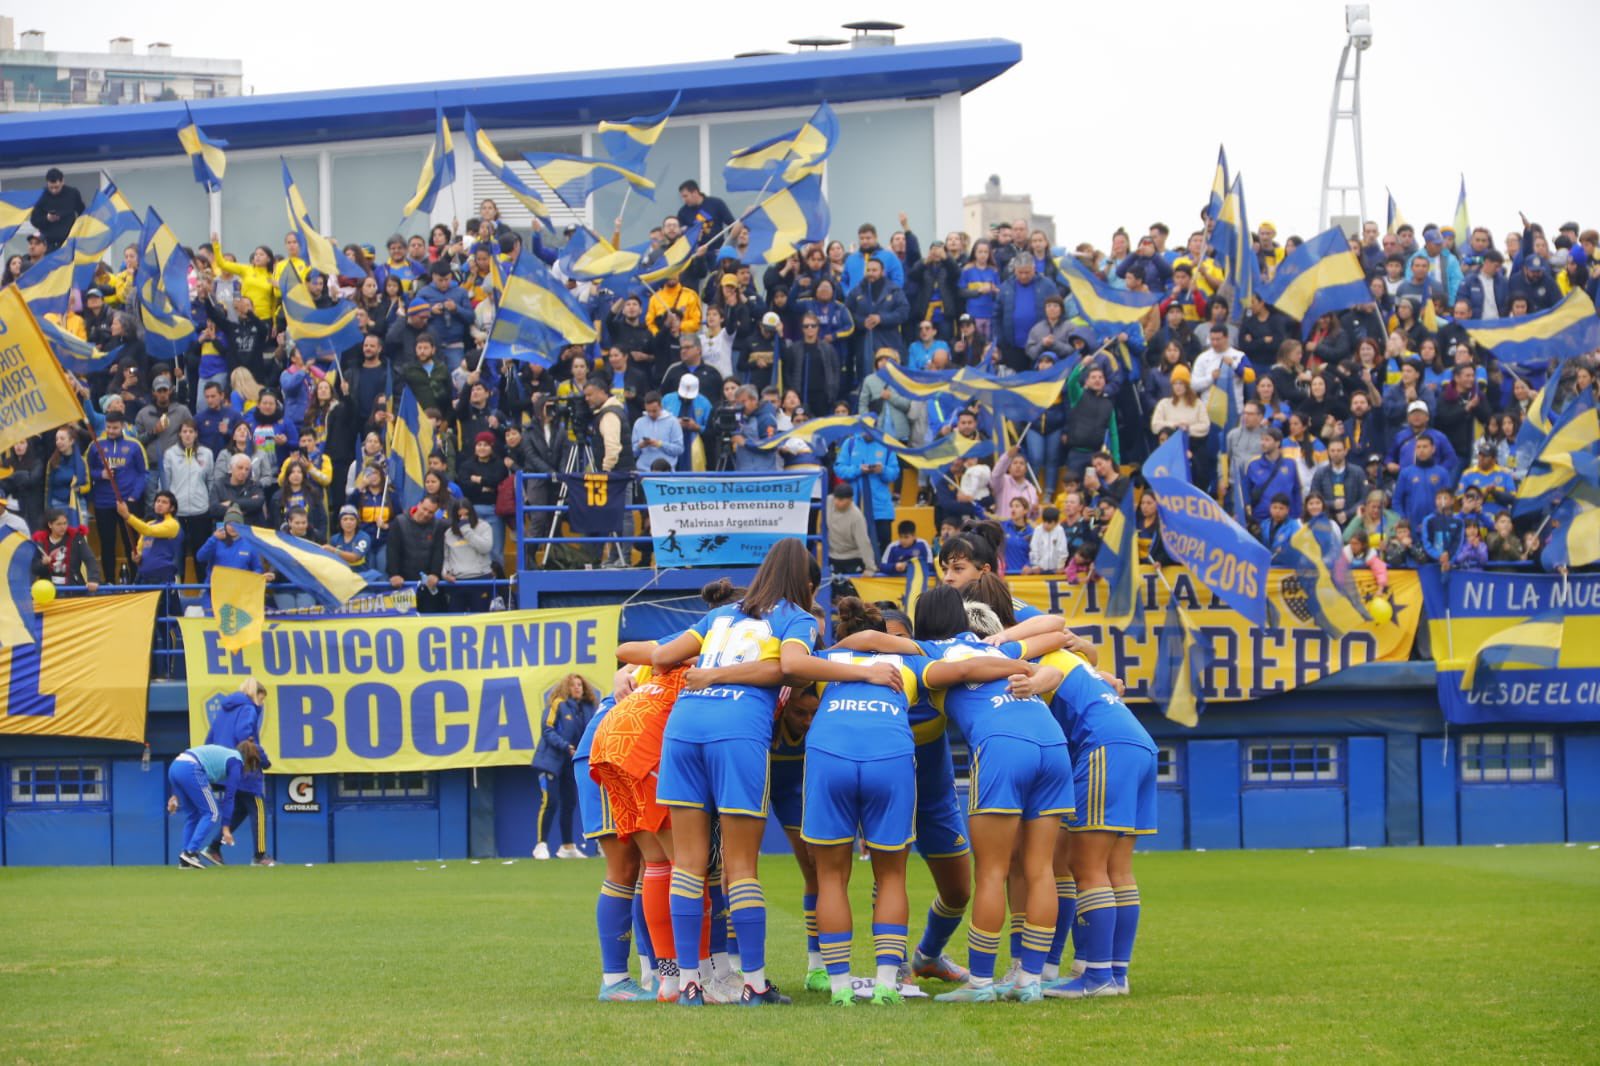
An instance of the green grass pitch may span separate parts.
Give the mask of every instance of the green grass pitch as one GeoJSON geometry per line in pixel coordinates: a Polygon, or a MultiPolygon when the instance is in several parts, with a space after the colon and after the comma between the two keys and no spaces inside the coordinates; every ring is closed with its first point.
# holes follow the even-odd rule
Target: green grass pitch
{"type": "MultiPolygon", "coordinates": [[[[955,1007],[917,1000],[898,1010],[829,1011],[825,997],[798,992],[804,961],[798,875],[787,858],[763,860],[771,916],[769,973],[798,1000],[793,1008],[761,1010],[599,1004],[593,909],[601,862],[465,861],[194,871],[171,869],[0,869],[0,1061],[19,1062],[281,1061],[548,1061],[859,1062],[1282,1061],[1593,1061],[1600,1028],[1600,850],[1579,847],[1423,848],[1358,851],[1151,854],[1138,860],[1145,910],[1128,999],[955,1007]]],[[[851,888],[858,895],[856,973],[871,973],[870,936],[863,935],[869,879],[862,864],[851,888]]],[[[924,869],[913,860],[913,940],[931,889],[924,869]]]]}

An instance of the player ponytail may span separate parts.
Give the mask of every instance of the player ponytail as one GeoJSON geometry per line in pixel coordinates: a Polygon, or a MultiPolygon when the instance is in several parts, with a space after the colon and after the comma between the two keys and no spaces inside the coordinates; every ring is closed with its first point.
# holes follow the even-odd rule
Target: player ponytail
{"type": "Polygon", "coordinates": [[[713,608],[721,606],[738,598],[741,590],[736,589],[728,578],[724,577],[703,586],[700,593],[703,600],[708,606],[713,608]]]}
{"type": "Polygon", "coordinates": [[[814,562],[800,539],[788,538],[777,542],[762,562],[741,601],[742,612],[750,618],[761,619],[780,602],[786,600],[802,610],[809,610],[812,601],[811,568],[814,562]]]}
{"type": "Polygon", "coordinates": [[[887,632],[882,613],[878,607],[867,603],[856,597],[844,597],[837,602],[836,609],[838,616],[837,635],[842,638],[864,631],[887,632]]]}
{"type": "Polygon", "coordinates": [[[964,597],[969,603],[979,603],[989,607],[999,621],[1001,630],[1015,626],[1016,620],[1012,594],[1005,581],[992,571],[983,571],[977,580],[961,591],[964,597]]]}
{"type": "Polygon", "coordinates": [[[244,769],[247,774],[255,774],[260,772],[262,768],[262,757],[260,749],[251,740],[241,740],[237,746],[237,750],[243,762],[244,769]]]}

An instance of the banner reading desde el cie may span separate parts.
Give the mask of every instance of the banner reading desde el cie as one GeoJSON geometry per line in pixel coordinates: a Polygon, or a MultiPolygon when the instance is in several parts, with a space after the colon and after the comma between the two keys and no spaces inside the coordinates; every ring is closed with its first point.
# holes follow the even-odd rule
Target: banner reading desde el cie
{"type": "MultiPolygon", "coordinates": [[[[1409,657],[1422,610],[1422,594],[1416,572],[1396,569],[1389,572],[1389,594],[1394,610],[1395,622],[1375,632],[1352,632],[1335,641],[1316,625],[1304,603],[1305,595],[1293,570],[1273,569],[1264,577],[1268,600],[1274,607],[1278,626],[1256,626],[1180,567],[1166,567],[1162,575],[1146,570],[1141,589],[1145,611],[1145,633],[1139,640],[1119,626],[1107,625],[1103,615],[1107,592],[1103,578],[1080,586],[1044,576],[1010,576],[1006,581],[1017,599],[1048,612],[1063,616],[1072,629],[1096,645],[1100,652],[1100,667],[1126,680],[1129,699],[1148,700],[1158,661],[1161,622],[1170,599],[1176,598],[1194,627],[1196,640],[1211,653],[1212,665],[1202,679],[1208,703],[1253,700],[1303,687],[1335,672],[1372,661],[1404,661],[1409,657]]],[[[858,578],[851,579],[865,600],[900,600],[906,582],[901,578],[858,578]]],[[[1372,577],[1367,571],[1355,571],[1362,592],[1372,592],[1372,577]]]]}
{"type": "Polygon", "coordinates": [[[1446,719],[1458,725],[1511,721],[1564,722],[1600,720],[1600,574],[1557,575],[1524,572],[1506,573],[1456,570],[1445,576],[1431,566],[1420,571],[1429,621],[1432,651],[1436,660],[1439,698],[1446,719]],[[1564,637],[1549,669],[1510,665],[1481,678],[1471,691],[1462,691],[1462,677],[1481,646],[1516,624],[1551,612],[1563,616],[1564,637]]]}
{"type": "Polygon", "coordinates": [[[260,643],[232,656],[220,648],[215,618],[181,619],[188,679],[191,738],[198,743],[206,734],[209,709],[251,675],[270,688],[262,735],[277,774],[422,770],[525,764],[531,760],[551,690],[574,671],[604,688],[612,673],[620,606],[462,616],[381,617],[277,622],[267,626],[260,643]]]}
{"type": "Polygon", "coordinates": [[[642,479],[658,566],[758,565],[779,540],[805,537],[813,492],[819,473],[762,476],[732,475],[697,477],[646,477],[642,479]]]}

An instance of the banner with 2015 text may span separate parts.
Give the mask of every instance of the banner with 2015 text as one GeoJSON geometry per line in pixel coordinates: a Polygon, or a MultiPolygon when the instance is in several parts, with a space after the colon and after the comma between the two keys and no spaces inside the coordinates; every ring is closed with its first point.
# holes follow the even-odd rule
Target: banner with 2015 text
{"type": "Polygon", "coordinates": [[[269,688],[262,735],[275,774],[427,770],[530,763],[552,694],[574,672],[606,691],[613,673],[619,605],[459,616],[389,616],[268,623],[261,643],[233,655],[220,648],[215,618],[186,618],[181,621],[187,666],[191,739],[200,743],[221,698],[252,676],[269,688]]]}
{"type": "MultiPolygon", "coordinates": [[[[1333,640],[1315,624],[1294,570],[1274,569],[1268,573],[1267,592],[1274,624],[1257,626],[1232,609],[1182,567],[1166,567],[1161,575],[1147,569],[1142,575],[1145,628],[1142,640],[1103,619],[1107,590],[1103,579],[1075,586],[1058,577],[1008,576],[1007,583],[1018,600],[1064,618],[1072,629],[1099,647],[1101,668],[1125,679],[1130,700],[1148,700],[1156,671],[1162,622],[1169,600],[1176,599],[1194,626],[1196,639],[1211,652],[1211,666],[1202,679],[1207,702],[1249,701],[1297,689],[1335,672],[1372,661],[1403,661],[1409,658],[1422,611],[1423,597],[1416,571],[1390,570],[1388,588],[1395,620],[1375,633],[1355,632],[1333,640]]],[[[900,600],[906,583],[901,578],[851,579],[866,600],[900,600]]],[[[1355,577],[1364,595],[1374,590],[1370,573],[1357,570],[1355,577]]]]}

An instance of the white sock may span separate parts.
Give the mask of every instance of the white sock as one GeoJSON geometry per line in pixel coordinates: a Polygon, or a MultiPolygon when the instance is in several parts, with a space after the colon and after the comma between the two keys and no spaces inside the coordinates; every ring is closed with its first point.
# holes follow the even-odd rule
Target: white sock
{"type": "Polygon", "coordinates": [[[1086,967],[1086,960],[1074,958],[1070,972],[1071,977],[1076,978],[1084,974],[1086,967]]]}
{"type": "Polygon", "coordinates": [[[759,992],[764,990],[767,986],[767,981],[765,975],[764,967],[744,972],[744,983],[748,985],[753,989],[759,992]]]}
{"type": "Polygon", "coordinates": [[[825,964],[820,951],[807,951],[807,970],[813,970],[825,968],[825,964]]]}
{"type": "Polygon", "coordinates": [[[978,988],[991,987],[994,983],[993,976],[982,978],[970,975],[969,980],[971,987],[978,988]]]}
{"type": "Polygon", "coordinates": [[[650,959],[646,956],[640,954],[639,958],[639,964],[640,984],[647,984],[655,975],[654,969],[651,965],[650,959]]]}
{"type": "Polygon", "coordinates": [[[616,984],[629,978],[629,974],[625,972],[621,973],[603,973],[603,981],[604,985],[608,986],[616,984]]]}
{"type": "Polygon", "coordinates": [[[725,952],[718,952],[710,955],[711,971],[714,979],[724,974],[731,974],[734,969],[729,954],[725,952]]]}
{"type": "Polygon", "coordinates": [[[1039,983],[1042,975],[1037,973],[1031,973],[1025,970],[1021,970],[1017,982],[1018,985],[1027,985],[1039,983]]]}
{"type": "Polygon", "coordinates": [[[1044,964],[1041,977],[1045,980],[1055,980],[1059,978],[1059,964],[1044,964]]]}
{"type": "Polygon", "coordinates": [[[680,987],[685,988],[691,984],[700,984],[700,973],[698,968],[693,969],[680,967],[679,979],[680,987]]]}
{"type": "Polygon", "coordinates": [[[876,983],[894,989],[898,989],[898,964],[878,964],[876,971],[876,983]]]}
{"type": "Polygon", "coordinates": [[[852,979],[850,973],[845,973],[836,975],[830,974],[829,978],[832,992],[836,993],[850,988],[852,979]]]}

